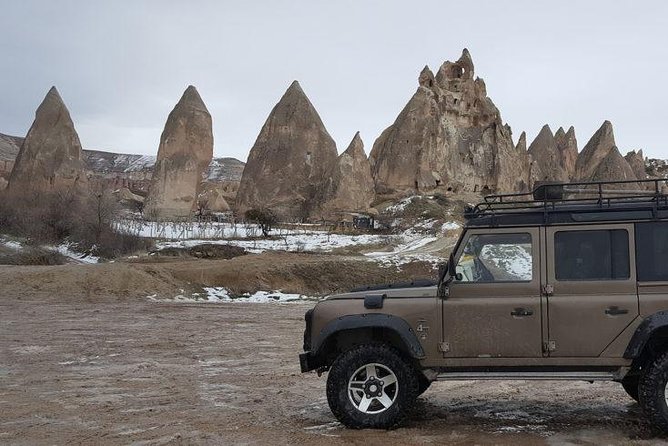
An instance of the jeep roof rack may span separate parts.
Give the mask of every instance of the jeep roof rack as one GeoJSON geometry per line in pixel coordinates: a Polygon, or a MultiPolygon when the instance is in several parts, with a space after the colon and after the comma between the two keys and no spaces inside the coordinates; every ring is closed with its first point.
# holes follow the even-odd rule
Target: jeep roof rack
{"type": "Polygon", "coordinates": [[[560,183],[554,182],[547,182],[537,185],[531,192],[487,195],[484,201],[466,209],[465,214],[469,226],[487,226],[529,224],[573,223],[630,220],[644,220],[668,218],[668,195],[662,191],[662,186],[668,185],[668,179],[664,178],[655,179],[560,183]]]}

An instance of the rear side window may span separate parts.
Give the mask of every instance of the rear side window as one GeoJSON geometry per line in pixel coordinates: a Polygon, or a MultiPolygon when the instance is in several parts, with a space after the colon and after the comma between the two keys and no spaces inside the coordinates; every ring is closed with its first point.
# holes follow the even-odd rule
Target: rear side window
{"type": "Polygon", "coordinates": [[[639,281],[668,281],[668,222],[650,222],[646,223],[637,223],[635,227],[636,235],[636,268],[639,281]]]}
{"type": "Polygon", "coordinates": [[[628,279],[630,275],[629,270],[629,259],[628,232],[622,229],[618,230],[561,231],[556,232],[554,237],[555,253],[555,275],[557,280],[562,281],[613,280],[628,279]]]}

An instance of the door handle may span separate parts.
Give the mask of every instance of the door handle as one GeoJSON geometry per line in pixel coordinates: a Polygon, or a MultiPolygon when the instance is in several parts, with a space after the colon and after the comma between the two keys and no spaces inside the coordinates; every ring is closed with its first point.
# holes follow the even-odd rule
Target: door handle
{"type": "Polygon", "coordinates": [[[515,308],[510,314],[515,317],[524,317],[531,316],[533,315],[533,311],[529,309],[521,308],[515,308]]]}
{"type": "Polygon", "coordinates": [[[605,310],[605,314],[613,316],[617,315],[628,314],[629,310],[627,309],[620,308],[616,306],[611,306],[605,310]]]}

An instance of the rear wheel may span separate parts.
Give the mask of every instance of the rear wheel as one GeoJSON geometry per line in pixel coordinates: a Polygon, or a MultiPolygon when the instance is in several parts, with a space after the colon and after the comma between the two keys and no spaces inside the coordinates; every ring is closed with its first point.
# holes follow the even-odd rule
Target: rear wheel
{"type": "Polygon", "coordinates": [[[418,390],[418,381],[416,372],[392,347],[380,344],[366,344],[354,348],[340,355],[331,366],[327,382],[327,397],[330,408],[337,419],[347,426],[353,428],[390,428],[400,423],[405,417],[416,399],[418,390]]]}
{"type": "Polygon", "coordinates": [[[653,425],[665,433],[668,433],[668,394],[667,390],[668,380],[668,353],[663,353],[651,362],[640,379],[639,384],[639,403],[647,417],[653,425]]]}

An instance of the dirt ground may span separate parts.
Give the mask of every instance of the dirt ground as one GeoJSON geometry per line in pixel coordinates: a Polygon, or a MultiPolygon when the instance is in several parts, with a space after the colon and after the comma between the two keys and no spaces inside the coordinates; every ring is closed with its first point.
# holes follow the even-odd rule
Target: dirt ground
{"type": "Polygon", "coordinates": [[[300,350],[305,304],[197,303],[150,302],[140,299],[93,302],[83,299],[68,299],[66,295],[45,297],[39,293],[19,298],[5,282],[0,282],[0,444],[181,444],[316,445],[511,444],[515,445],[666,444],[652,434],[637,406],[616,383],[490,382],[435,383],[419,400],[416,411],[404,426],[390,431],[358,431],[342,428],[331,415],[324,396],[325,377],[299,373],[297,355],[300,350]]]}

